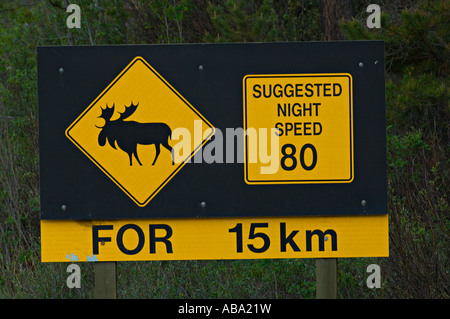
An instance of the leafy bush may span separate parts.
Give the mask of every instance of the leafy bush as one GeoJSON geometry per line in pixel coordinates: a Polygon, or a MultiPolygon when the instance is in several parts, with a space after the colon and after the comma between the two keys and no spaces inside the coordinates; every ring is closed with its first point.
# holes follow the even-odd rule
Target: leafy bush
{"type": "Polygon", "coordinates": [[[448,26],[449,20],[449,1],[417,1],[412,8],[400,9],[400,3],[391,8],[392,16],[386,12],[382,14],[382,28],[370,30],[362,26],[364,22],[356,20],[342,25],[345,34],[351,39],[371,39],[384,40],[386,48],[387,81],[386,87],[387,155],[388,164],[390,235],[390,258],[384,261],[388,278],[389,292],[388,296],[412,298],[448,298],[449,294],[449,206],[448,202],[449,186],[449,133],[450,111],[448,102],[449,96],[448,66],[450,32],[448,26]]]}

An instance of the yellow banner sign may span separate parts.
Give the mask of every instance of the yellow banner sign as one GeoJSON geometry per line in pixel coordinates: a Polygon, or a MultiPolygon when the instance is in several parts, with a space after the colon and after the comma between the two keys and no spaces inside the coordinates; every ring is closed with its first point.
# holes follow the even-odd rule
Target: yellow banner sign
{"type": "Polygon", "coordinates": [[[43,262],[56,262],[166,260],[238,259],[293,258],[387,257],[389,254],[388,215],[374,215],[368,216],[244,218],[190,219],[147,219],[86,221],[66,220],[41,220],[41,257],[43,262]]]}
{"type": "Polygon", "coordinates": [[[349,73],[332,74],[252,75],[247,75],[243,80],[245,147],[245,181],[250,184],[335,183],[349,183],[353,181],[354,175],[353,150],[353,125],[352,78],[349,73]],[[268,163],[265,159],[278,159],[278,163],[268,163]],[[259,133],[258,142],[252,130],[259,133]]]}

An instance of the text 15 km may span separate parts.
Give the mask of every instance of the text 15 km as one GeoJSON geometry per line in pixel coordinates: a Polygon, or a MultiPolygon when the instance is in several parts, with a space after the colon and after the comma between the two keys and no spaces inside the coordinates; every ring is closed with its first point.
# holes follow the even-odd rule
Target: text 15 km
{"type": "MultiPolygon", "coordinates": [[[[271,245],[271,241],[270,236],[263,231],[269,227],[269,223],[251,223],[248,235],[248,239],[252,243],[248,243],[245,248],[254,253],[263,253],[267,251],[271,245]]],[[[304,249],[307,251],[313,251],[313,239],[315,235],[317,238],[319,251],[325,251],[325,243],[328,239],[327,234],[331,239],[331,250],[336,252],[338,248],[337,235],[336,230],[330,229],[323,231],[319,229],[313,230],[305,230],[305,242],[304,249]]],[[[288,234],[286,230],[286,223],[281,222],[279,235],[280,241],[280,252],[286,252],[288,245],[294,252],[300,252],[302,246],[297,235],[300,230],[293,230],[288,234]]],[[[244,232],[242,223],[237,223],[235,227],[229,229],[228,232],[236,234],[236,253],[244,253],[244,232]]]]}

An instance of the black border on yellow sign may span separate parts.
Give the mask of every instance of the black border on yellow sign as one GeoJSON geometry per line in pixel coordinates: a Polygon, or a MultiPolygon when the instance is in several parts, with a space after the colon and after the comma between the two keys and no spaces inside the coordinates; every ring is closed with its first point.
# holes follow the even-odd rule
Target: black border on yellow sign
{"type": "Polygon", "coordinates": [[[352,182],[354,177],[353,140],[353,100],[352,79],[351,75],[347,73],[323,74],[311,73],[313,74],[304,74],[262,75],[247,75],[243,78],[244,84],[243,95],[244,93],[244,132],[248,129],[247,120],[247,79],[252,78],[291,78],[314,77],[347,77],[349,80],[349,105],[350,153],[350,177],[347,179],[327,179],[313,180],[309,179],[299,180],[259,180],[253,181],[249,179],[248,174],[248,136],[245,134],[245,159],[244,163],[245,171],[245,182],[249,184],[279,184],[302,183],[335,183],[339,182],[344,183],[348,183],[352,182]]]}
{"type": "Polygon", "coordinates": [[[82,113],[67,129],[65,133],[68,138],[86,155],[109,177],[113,180],[115,184],[119,186],[138,206],[143,207],[147,205],[150,201],[167,183],[185,164],[189,159],[193,157],[198,150],[215,134],[215,128],[177,91],[147,62],[141,57],[137,55],[129,64],[107,87],[82,113]],[[191,154],[186,157],[179,165],[154,191],[145,201],[141,202],[136,199],[124,186],[97,161],[72,137],[70,135],[70,131],[84,116],[88,112],[94,107],[97,103],[123,76],[137,61],[140,61],[170,89],[175,94],[211,129],[211,133],[203,140],[201,144],[196,147],[191,154]]]}

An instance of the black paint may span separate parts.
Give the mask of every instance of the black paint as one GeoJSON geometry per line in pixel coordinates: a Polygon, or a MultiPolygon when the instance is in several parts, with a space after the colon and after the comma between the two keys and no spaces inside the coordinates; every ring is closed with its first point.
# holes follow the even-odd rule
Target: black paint
{"type": "Polygon", "coordinates": [[[38,47],[38,60],[41,211],[42,219],[87,219],[261,216],[387,214],[384,63],[384,43],[379,41],[333,42],[225,44],[147,45],[64,47],[38,47]],[[243,127],[243,102],[242,81],[245,75],[258,74],[351,73],[353,80],[354,180],[349,184],[247,185],[244,181],[244,163],[225,164],[187,163],[144,208],[138,206],[65,136],[65,130],[136,56],[141,56],[153,67],[214,126],[220,129],[243,127]],[[361,204],[362,199],[366,201],[365,208],[361,204]],[[64,68],[64,74],[59,73],[60,68],[64,68]],[[359,67],[359,62],[363,62],[364,67],[359,67]],[[66,211],[60,208],[66,204],[66,211]]]}

